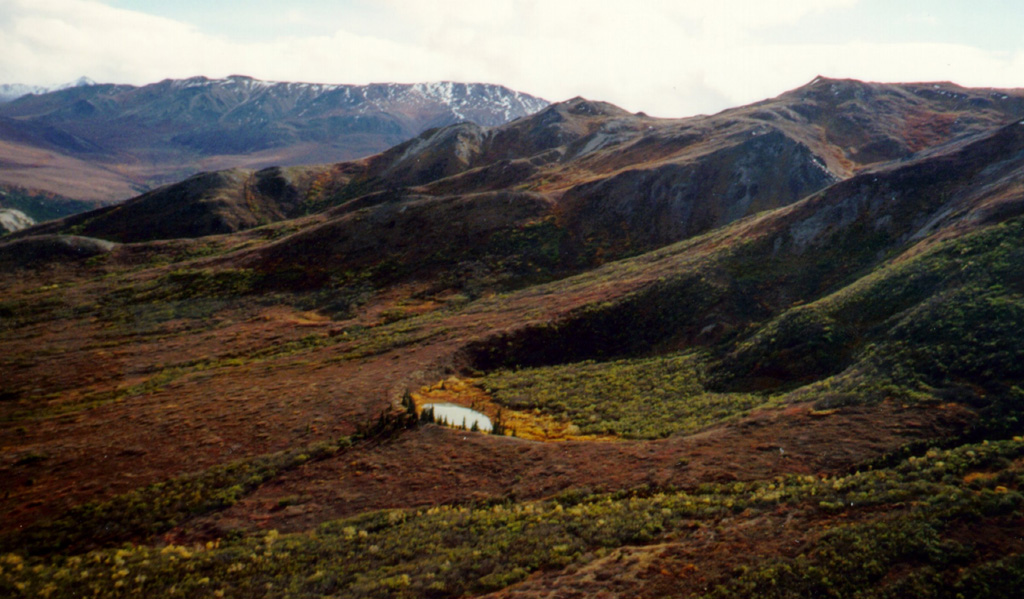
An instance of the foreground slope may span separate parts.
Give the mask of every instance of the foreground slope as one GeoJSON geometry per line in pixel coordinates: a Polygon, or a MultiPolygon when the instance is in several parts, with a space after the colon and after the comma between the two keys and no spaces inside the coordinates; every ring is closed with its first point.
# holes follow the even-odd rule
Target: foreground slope
{"type": "MultiPolygon", "coordinates": [[[[0,247],[7,296],[1,306],[4,386],[0,410],[5,481],[2,585],[7,591],[70,596],[82,586],[101,594],[424,596],[812,596],[859,593],[872,596],[987,596],[1011,593],[1024,578],[1021,515],[1024,281],[1024,128],[1016,121],[985,124],[923,136],[928,124],[901,128],[933,143],[897,159],[854,163],[831,138],[822,120],[751,136],[752,113],[793,103],[785,97],[697,122],[662,122],[577,99],[497,130],[443,129],[367,161],[341,168],[321,211],[226,235],[114,244],[88,256],[24,260],[14,244],[54,245],[54,238],[28,235],[0,247]],[[639,238],[643,225],[608,231],[600,216],[624,192],[584,194],[637,170],[657,173],[662,162],[730,181],[753,161],[765,186],[780,164],[808,162],[831,164],[829,178],[794,200],[775,190],[723,222],[639,238]],[[477,434],[418,423],[408,410],[429,400],[459,402],[487,412],[517,436],[477,434]],[[539,170],[507,188],[490,187],[517,155],[539,170]],[[625,137],[617,149],[582,151],[615,121],[625,137]],[[633,164],[624,161],[657,141],[677,152],[633,164]],[[675,133],[699,125],[713,131],[733,119],[699,145],[675,133]]],[[[801,106],[832,100],[832,84],[930,103],[929,87],[820,81],[793,93],[801,106]]],[[[650,188],[635,199],[660,211],[676,197],[650,188]]],[[[863,129],[896,130],[884,119],[863,129]]],[[[836,107],[821,112],[833,121],[845,114],[836,107]]],[[[785,171],[803,186],[800,169],[785,171]]]]}

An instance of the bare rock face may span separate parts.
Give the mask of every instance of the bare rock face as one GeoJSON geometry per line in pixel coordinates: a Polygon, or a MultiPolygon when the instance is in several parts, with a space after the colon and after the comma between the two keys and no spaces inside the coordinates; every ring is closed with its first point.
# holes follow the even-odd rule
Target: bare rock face
{"type": "Polygon", "coordinates": [[[14,209],[0,209],[0,235],[11,233],[27,228],[35,224],[35,221],[28,216],[22,211],[14,209]]]}

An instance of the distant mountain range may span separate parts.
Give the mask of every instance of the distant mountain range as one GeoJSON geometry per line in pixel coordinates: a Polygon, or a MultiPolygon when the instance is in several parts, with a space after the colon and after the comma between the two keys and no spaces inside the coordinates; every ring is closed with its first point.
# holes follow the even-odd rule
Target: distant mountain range
{"type": "Polygon", "coordinates": [[[0,183],[102,203],[119,201],[163,183],[179,180],[202,170],[336,162],[374,154],[432,128],[470,121],[487,128],[533,113],[548,105],[544,100],[497,85],[453,83],[334,85],[259,81],[242,75],[221,79],[196,78],[163,81],[141,87],[95,83],[85,78],[56,90],[10,85],[3,88],[4,97],[19,97],[0,106],[0,183]]]}

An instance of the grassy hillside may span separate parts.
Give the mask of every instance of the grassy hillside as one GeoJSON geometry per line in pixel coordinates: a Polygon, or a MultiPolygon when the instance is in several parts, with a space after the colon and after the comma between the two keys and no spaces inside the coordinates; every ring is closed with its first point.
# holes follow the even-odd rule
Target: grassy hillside
{"type": "Polygon", "coordinates": [[[715,597],[812,597],[827,593],[855,592],[862,596],[997,597],[1013,592],[1024,578],[1024,561],[1018,539],[1006,529],[1024,506],[1024,497],[1016,489],[1023,481],[1024,438],[964,445],[952,450],[931,450],[884,468],[839,477],[782,477],[765,482],[704,485],[691,491],[644,489],[612,494],[567,493],[543,502],[504,501],[491,504],[380,511],[324,524],[308,532],[283,535],[274,530],[195,545],[130,546],[95,550],[87,554],[38,558],[9,553],[3,559],[0,583],[12,595],[73,597],[85,589],[102,596],[132,596],[139,593],[193,596],[246,596],[455,597],[496,591],[517,583],[541,585],[558,571],[579,581],[581,590],[612,586],[715,597]],[[768,560],[736,554],[733,564],[715,563],[714,556],[693,551],[709,543],[708,535],[728,539],[734,546],[765,550],[774,542],[758,532],[786,521],[800,528],[786,534],[791,545],[768,560]]]}

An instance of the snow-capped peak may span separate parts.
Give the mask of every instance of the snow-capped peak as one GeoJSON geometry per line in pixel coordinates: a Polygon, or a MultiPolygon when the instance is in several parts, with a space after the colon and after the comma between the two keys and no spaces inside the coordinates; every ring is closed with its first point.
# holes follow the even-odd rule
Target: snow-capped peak
{"type": "Polygon", "coordinates": [[[85,86],[96,85],[96,81],[84,76],[70,82],[62,84],[49,86],[35,85],[28,85],[16,83],[8,84],[0,84],[0,103],[10,102],[26,95],[37,95],[79,87],[85,86]]]}
{"type": "Polygon", "coordinates": [[[53,87],[48,91],[57,91],[79,87],[98,85],[97,82],[86,76],[82,76],[73,81],[53,87]]]}

